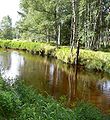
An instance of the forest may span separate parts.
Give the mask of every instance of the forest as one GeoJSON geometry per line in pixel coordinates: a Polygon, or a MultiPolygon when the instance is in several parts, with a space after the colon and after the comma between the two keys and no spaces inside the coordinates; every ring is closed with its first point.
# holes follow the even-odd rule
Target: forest
{"type": "Polygon", "coordinates": [[[11,19],[9,16],[5,16],[1,22],[0,29],[1,33],[0,38],[9,39],[20,39],[30,41],[39,41],[52,42],[56,44],[57,46],[62,45],[64,45],[76,47],[77,41],[80,40],[81,47],[94,50],[97,50],[103,47],[109,46],[109,38],[110,40],[109,34],[110,30],[109,26],[110,22],[109,23],[110,17],[110,1],[108,0],[90,0],[92,1],[84,0],[54,0],[21,0],[20,3],[20,11],[18,11],[18,13],[21,17],[21,19],[17,22],[16,23],[14,27],[12,27],[12,24],[11,19]]]}
{"type": "Polygon", "coordinates": [[[110,0],[20,0],[19,6],[20,8],[16,13],[21,17],[13,26],[12,19],[9,15],[3,17],[0,23],[0,119],[3,120],[110,120],[110,74],[109,76],[110,70],[110,0]]]}

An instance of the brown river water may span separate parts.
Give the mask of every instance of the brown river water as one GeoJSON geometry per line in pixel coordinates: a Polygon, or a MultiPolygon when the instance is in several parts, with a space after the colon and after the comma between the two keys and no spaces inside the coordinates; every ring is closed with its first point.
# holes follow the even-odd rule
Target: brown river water
{"type": "Polygon", "coordinates": [[[73,102],[77,100],[82,100],[87,101],[94,104],[98,107],[103,111],[108,113],[110,110],[110,74],[99,72],[86,71],[80,68],[78,72],[78,77],[77,82],[74,78],[74,71],[73,67],[62,63],[62,62],[55,59],[33,55],[24,52],[11,50],[6,50],[0,49],[0,72],[2,77],[8,82],[12,85],[17,79],[24,80],[26,85],[30,85],[37,89],[38,90],[43,94],[47,94],[52,96],[56,99],[58,99],[62,96],[65,96],[67,105],[71,105],[75,103],[73,102]]]}

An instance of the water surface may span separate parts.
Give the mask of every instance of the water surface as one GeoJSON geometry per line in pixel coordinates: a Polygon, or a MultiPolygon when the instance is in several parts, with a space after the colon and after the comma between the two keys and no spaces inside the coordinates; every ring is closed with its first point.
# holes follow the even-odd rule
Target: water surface
{"type": "Polygon", "coordinates": [[[67,100],[66,104],[70,105],[71,104],[72,105],[75,100],[85,100],[94,104],[99,107],[99,108],[105,112],[108,112],[110,109],[110,75],[106,73],[93,72],[89,71],[85,71],[82,69],[79,70],[78,74],[78,78],[77,82],[74,78],[74,70],[72,66],[68,66],[57,60],[39,56],[35,56],[28,53],[20,52],[22,51],[6,50],[0,49],[0,72],[2,76],[5,80],[11,84],[12,84],[18,79],[24,80],[27,85],[31,85],[42,93],[44,94],[48,94],[54,97],[55,99],[59,99],[61,96],[65,96],[67,100]]]}

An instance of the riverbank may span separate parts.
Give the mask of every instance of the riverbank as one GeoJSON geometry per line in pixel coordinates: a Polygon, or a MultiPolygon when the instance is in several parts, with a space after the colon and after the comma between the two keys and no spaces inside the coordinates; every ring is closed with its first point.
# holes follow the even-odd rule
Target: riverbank
{"type": "Polygon", "coordinates": [[[56,101],[51,97],[50,96],[44,97],[32,88],[28,87],[21,83],[16,83],[12,86],[10,86],[7,84],[0,78],[0,119],[5,120],[3,119],[12,120],[28,120],[26,119],[35,120],[75,120],[108,120],[110,116],[106,116],[101,113],[99,109],[90,104],[82,102],[76,104],[74,108],[75,109],[64,108],[62,104],[56,101]]]}
{"type": "MultiPolygon", "coordinates": [[[[62,46],[58,48],[56,48],[56,46],[46,43],[36,42],[37,43],[33,42],[29,42],[17,41],[4,40],[0,40],[0,47],[3,48],[22,50],[27,51],[31,53],[36,55],[37,54],[43,55],[50,56],[54,57],[66,63],[72,64],[74,63],[75,55],[76,50],[73,50],[73,55],[74,56],[70,57],[70,48],[65,46],[66,47],[62,46]]],[[[79,64],[90,70],[104,71],[110,73],[110,53],[108,52],[95,51],[89,50],[80,49],[79,62],[79,64]]]]}

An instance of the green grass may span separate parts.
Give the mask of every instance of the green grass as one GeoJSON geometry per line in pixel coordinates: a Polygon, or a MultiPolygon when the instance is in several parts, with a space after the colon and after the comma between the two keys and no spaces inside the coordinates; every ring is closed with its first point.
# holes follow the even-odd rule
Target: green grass
{"type": "Polygon", "coordinates": [[[3,82],[3,81],[0,77],[0,120],[107,120],[109,116],[108,117],[102,114],[99,109],[88,103],[80,102],[76,105],[74,109],[65,108],[51,97],[50,96],[44,97],[40,94],[36,92],[33,88],[25,86],[25,85],[21,83],[17,83],[12,86],[10,86],[3,82]]]}
{"type": "MultiPolygon", "coordinates": [[[[7,48],[23,50],[27,51],[33,54],[40,54],[50,56],[52,56],[66,63],[74,64],[74,60],[76,56],[76,50],[73,50],[73,55],[71,58],[70,53],[70,48],[65,46],[62,46],[58,48],[56,46],[52,46],[51,44],[39,42],[30,42],[18,41],[4,40],[0,40],[0,47],[3,48],[7,48]]],[[[88,69],[93,70],[103,71],[108,72],[110,73],[110,53],[108,52],[96,51],[80,49],[79,62],[79,64],[83,66],[88,69]]]]}
{"type": "Polygon", "coordinates": [[[95,70],[93,69],[98,70],[108,72],[110,73],[110,53],[106,52],[97,51],[97,52],[89,50],[81,50],[80,53],[80,58],[79,56],[80,62],[80,64],[84,66],[89,69],[92,69],[95,70]]]}
{"type": "MultiPolygon", "coordinates": [[[[86,50],[80,49],[79,60],[79,64],[86,68],[86,69],[93,70],[102,71],[110,73],[110,52],[94,51],[90,50],[86,50]]],[[[74,62],[76,55],[76,50],[73,50],[73,55],[71,58],[70,53],[70,48],[68,47],[61,47],[61,48],[56,50],[55,53],[55,58],[56,56],[58,60],[59,59],[64,62],[66,63],[70,63],[70,64],[74,63],[74,62]]]]}
{"type": "Polygon", "coordinates": [[[19,41],[4,40],[0,40],[0,47],[3,48],[7,48],[11,49],[9,48],[13,49],[26,50],[33,53],[34,55],[34,53],[37,54],[38,53],[39,54],[43,54],[48,55],[52,54],[52,51],[54,51],[56,47],[55,46],[51,46],[50,44],[38,42],[33,42],[19,41]]]}

